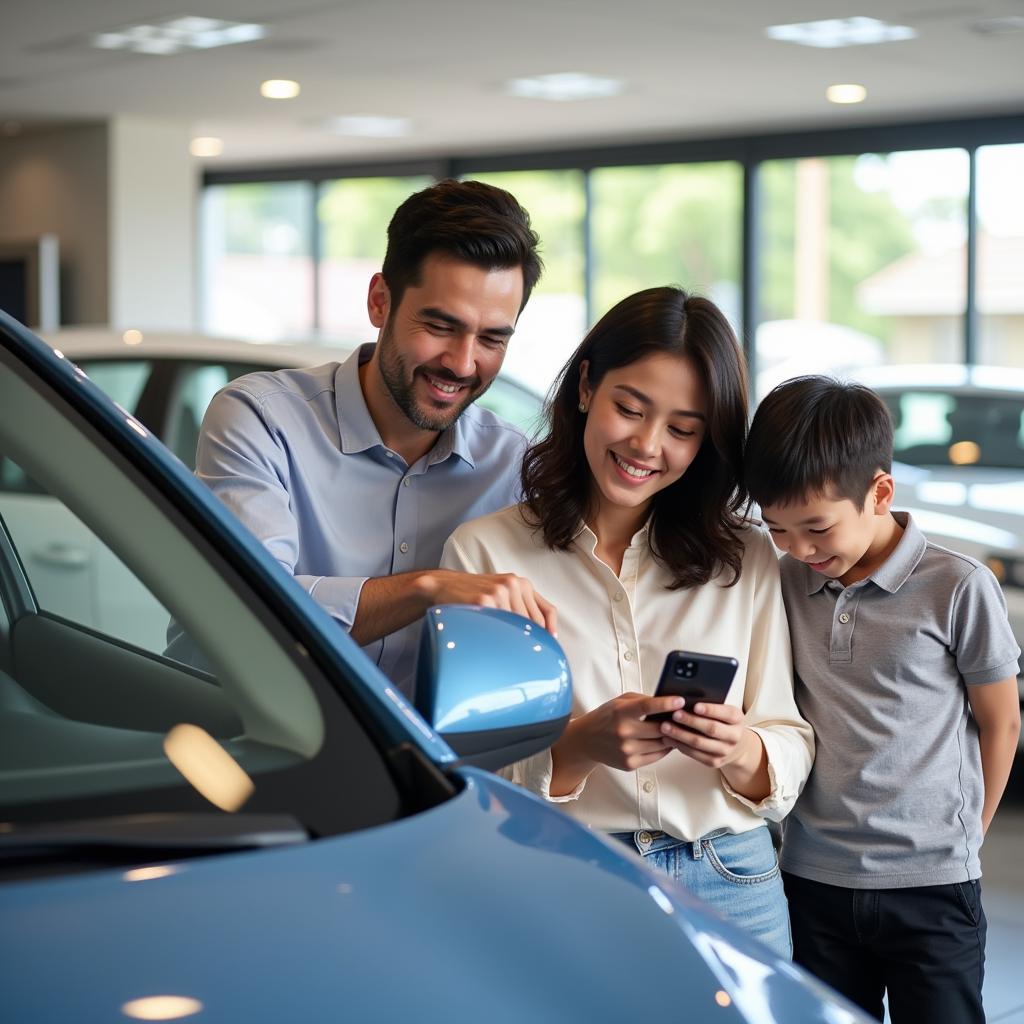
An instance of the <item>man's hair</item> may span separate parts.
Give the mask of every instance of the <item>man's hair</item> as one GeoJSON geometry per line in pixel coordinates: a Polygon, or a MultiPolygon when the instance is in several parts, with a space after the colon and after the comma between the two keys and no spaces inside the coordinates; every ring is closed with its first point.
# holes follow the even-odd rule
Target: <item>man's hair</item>
{"type": "Polygon", "coordinates": [[[804,376],[787,381],[774,388],[758,406],[749,432],[744,458],[744,479],[750,495],[760,506],[785,505],[825,493],[851,500],[860,511],[876,473],[892,471],[893,429],[891,413],[878,395],[865,386],[821,376],[804,376]]]}
{"type": "Polygon", "coordinates": [[[526,519],[540,530],[548,548],[567,550],[590,510],[592,477],[584,449],[585,416],[578,408],[581,365],[587,360],[587,380],[595,390],[607,373],[652,355],[667,353],[689,359],[700,381],[707,407],[706,434],[698,452],[682,477],[653,496],[649,535],[652,552],[672,576],[672,590],[707,583],[718,571],[732,572],[731,586],[740,576],[743,546],[738,512],[747,501],[741,478],[743,444],[747,425],[747,389],[745,360],[727,319],[711,301],[674,287],[657,287],[624,298],[598,321],[562,370],[547,403],[548,435],[526,451],[521,473],[526,519]]]}
{"type": "Polygon", "coordinates": [[[539,239],[531,227],[528,213],[508,191],[481,182],[446,179],[408,197],[395,211],[387,229],[388,243],[381,273],[390,292],[393,310],[398,306],[407,287],[420,283],[423,263],[428,256],[439,253],[487,270],[521,268],[523,276],[522,310],[541,273],[542,263],[537,251],[539,239]]]}

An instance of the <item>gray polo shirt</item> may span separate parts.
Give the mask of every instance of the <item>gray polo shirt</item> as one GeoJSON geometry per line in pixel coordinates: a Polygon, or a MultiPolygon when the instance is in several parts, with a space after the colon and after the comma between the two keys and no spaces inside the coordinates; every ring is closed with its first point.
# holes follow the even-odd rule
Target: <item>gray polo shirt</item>
{"type": "Polygon", "coordinates": [[[966,688],[1016,676],[1020,652],[1009,626],[1004,598],[993,574],[976,560],[928,542],[907,513],[893,513],[905,530],[894,552],[872,576],[846,588],[787,556],[781,559],[782,586],[792,637],[798,707],[816,733],[816,758],[808,782],[786,822],[781,861],[784,870],[815,881],[850,888],[891,888],[945,884],[979,878],[983,784],[977,728],[969,715],[966,688]]]}

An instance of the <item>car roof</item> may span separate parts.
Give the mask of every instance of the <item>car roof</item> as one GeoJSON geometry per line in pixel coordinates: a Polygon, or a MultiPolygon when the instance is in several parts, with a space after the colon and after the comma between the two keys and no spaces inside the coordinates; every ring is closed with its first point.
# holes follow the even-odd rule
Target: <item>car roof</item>
{"type": "Polygon", "coordinates": [[[882,391],[937,388],[976,392],[1013,393],[1024,393],[1024,369],[983,365],[968,366],[961,364],[894,364],[883,366],[864,368],[849,373],[850,377],[874,389],[882,391]]]}
{"type": "Polygon", "coordinates": [[[346,359],[355,346],[301,342],[293,344],[265,343],[195,333],[162,331],[126,332],[94,327],[72,327],[41,335],[46,342],[73,361],[90,358],[187,358],[191,356],[205,360],[212,360],[264,364],[270,367],[313,365],[346,359]]]}

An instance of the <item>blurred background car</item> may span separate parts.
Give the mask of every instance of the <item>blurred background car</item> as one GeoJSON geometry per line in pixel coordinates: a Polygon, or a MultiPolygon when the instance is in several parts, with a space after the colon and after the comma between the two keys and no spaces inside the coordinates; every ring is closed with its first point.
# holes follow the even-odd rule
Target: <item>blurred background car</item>
{"type": "MultiPolygon", "coordinates": [[[[200,424],[211,398],[231,380],[249,372],[343,361],[353,350],[319,345],[262,344],[188,334],[124,332],[83,328],[54,332],[45,339],[129,413],[165,443],[189,469],[193,469],[200,424]]],[[[110,549],[9,459],[0,457],[0,513],[19,532],[23,554],[34,566],[34,583],[54,612],[150,649],[159,649],[165,637],[168,619],[166,611],[138,586],[136,579],[110,549]]],[[[542,397],[511,379],[499,376],[478,402],[532,435],[540,425],[542,397]]]]}
{"type": "MultiPolygon", "coordinates": [[[[862,369],[850,375],[873,389],[883,398],[894,419],[894,476],[897,482],[896,507],[911,512],[928,537],[938,544],[968,554],[989,566],[1001,583],[1016,639],[1024,649],[1024,370],[1004,367],[929,364],[925,365],[895,365],[862,369]]],[[[1024,674],[1017,680],[1024,704],[1024,674]]]]}

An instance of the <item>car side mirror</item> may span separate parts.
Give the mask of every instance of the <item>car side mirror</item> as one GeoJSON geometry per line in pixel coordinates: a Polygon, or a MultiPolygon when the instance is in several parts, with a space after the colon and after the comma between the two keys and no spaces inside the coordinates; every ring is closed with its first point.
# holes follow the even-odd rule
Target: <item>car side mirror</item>
{"type": "Polygon", "coordinates": [[[462,605],[432,607],[425,615],[419,652],[415,702],[417,709],[461,758],[459,762],[494,771],[548,747],[560,736],[569,719],[572,703],[571,675],[566,657],[557,641],[545,629],[517,614],[496,609],[462,605]]]}

